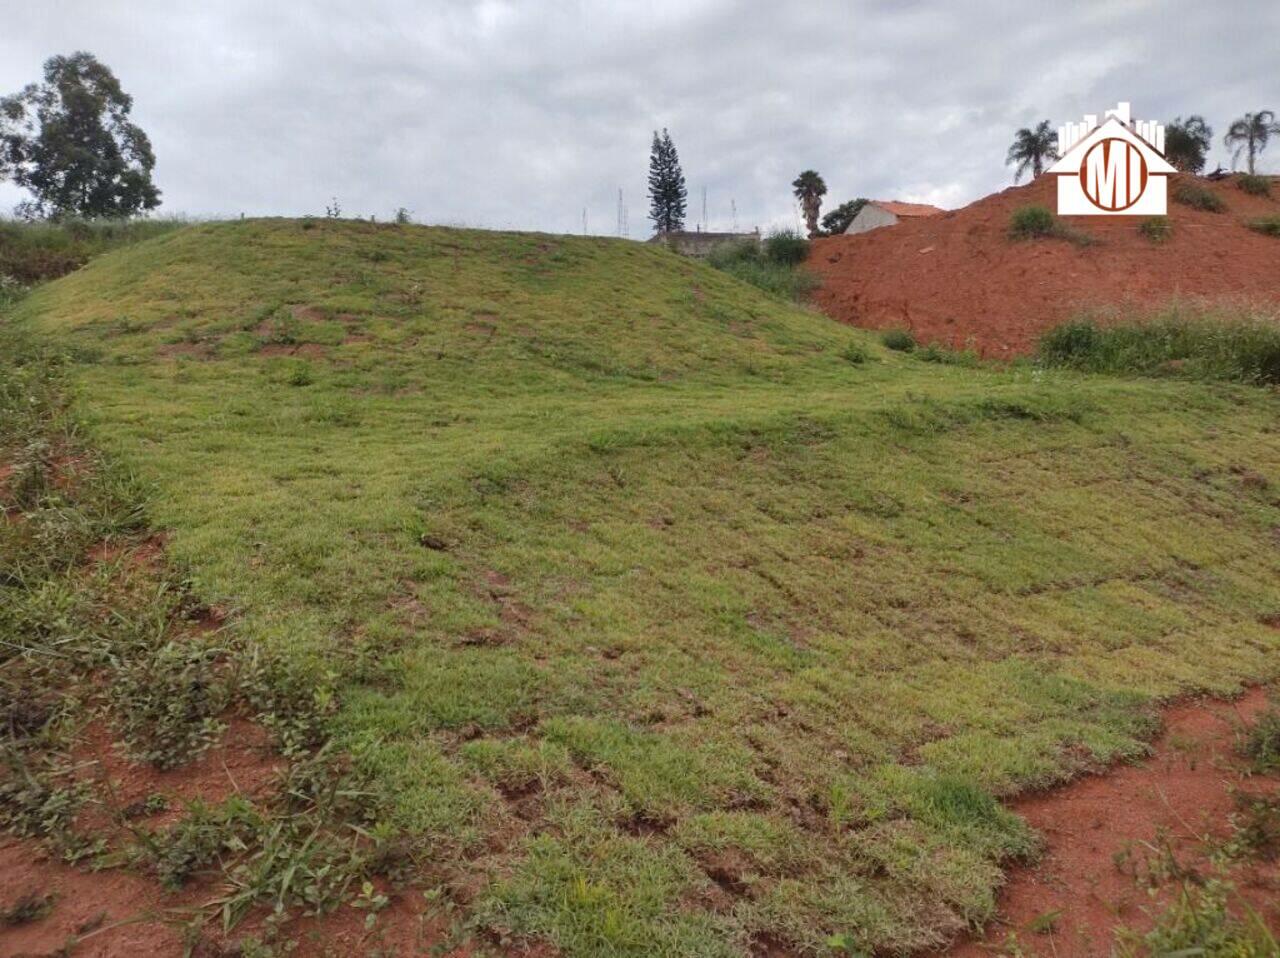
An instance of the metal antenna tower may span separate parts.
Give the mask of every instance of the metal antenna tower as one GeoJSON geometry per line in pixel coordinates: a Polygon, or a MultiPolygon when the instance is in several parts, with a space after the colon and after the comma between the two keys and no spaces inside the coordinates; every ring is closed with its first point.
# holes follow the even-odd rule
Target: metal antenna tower
{"type": "Polygon", "coordinates": [[[702,205],[701,228],[704,232],[708,230],[707,199],[707,190],[705,184],[702,188],[702,205]]]}
{"type": "Polygon", "coordinates": [[[736,205],[736,200],[731,198],[731,207],[732,231],[736,233],[739,229],[736,205]]]}

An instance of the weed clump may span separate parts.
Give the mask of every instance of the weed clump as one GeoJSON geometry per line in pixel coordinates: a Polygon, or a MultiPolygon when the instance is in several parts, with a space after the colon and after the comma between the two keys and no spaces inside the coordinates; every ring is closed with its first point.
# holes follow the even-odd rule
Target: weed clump
{"type": "Polygon", "coordinates": [[[909,353],[914,351],[917,344],[914,336],[910,331],[901,329],[893,329],[885,332],[880,339],[886,348],[896,351],[909,353]]]}
{"type": "Polygon", "coordinates": [[[1271,216],[1253,219],[1247,224],[1249,228],[1263,235],[1280,238],[1280,216],[1271,216]]]}
{"type": "Polygon", "coordinates": [[[739,279],[784,299],[801,302],[818,286],[818,279],[802,265],[808,256],[809,241],[792,231],[779,231],[769,235],[761,244],[750,240],[728,244],[715,248],[707,258],[708,264],[739,279]]]}
{"type": "Polygon", "coordinates": [[[0,927],[16,927],[43,919],[52,909],[55,898],[51,895],[41,895],[34,892],[25,892],[13,904],[0,909],[0,927]]]}
{"type": "Polygon", "coordinates": [[[1161,244],[1168,241],[1172,236],[1172,225],[1166,216],[1157,216],[1143,220],[1139,225],[1139,232],[1152,243],[1161,244]]]}
{"type": "Polygon", "coordinates": [[[1280,771],[1280,708],[1272,707],[1262,713],[1254,723],[1246,732],[1240,744],[1240,753],[1249,760],[1255,772],[1264,773],[1280,771]]]}
{"type": "Polygon", "coordinates": [[[861,365],[869,360],[870,355],[865,348],[856,343],[848,343],[840,352],[841,358],[854,365],[861,365]]]}
{"type": "Polygon", "coordinates": [[[1048,208],[1037,205],[1028,205],[1015,210],[1010,219],[1008,235],[1011,240],[1019,241],[1046,238],[1054,238],[1066,240],[1080,246],[1092,245],[1095,241],[1092,237],[1067,227],[1060,222],[1048,208]]]}
{"type": "Polygon", "coordinates": [[[1237,187],[1243,192],[1250,195],[1267,197],[1271,196],[1271,185],[1268,177],[1254,174],[1241,174],[1237,179],[1237,187]]]}
{"type": "Polygon", "coordinates": [[[171,640],[148,655],[140,655],[118,664],[110,694],[124,743],[133,757],[165,770],[186,762],[215,742],[223,727],[217,718],[228,703],[228,690],[215,669],[216,651],[171,640]]]}
{"type": "Polygon", "coordinates": [[[1011,217],[1009,231],[1010,237],[1016,239],[1028,239],[1046,237],[1054,235],[1058,226],[1057,221],[1052,212],[1043,206],[1034,205],[1021,207],[1014,211],[1011,217]]]}
{"type": "Polygon", "coordinates": [[[980,357],[973,350],[953,350],[931,343],[916,351],[914,356],[921,361],[943,365],[953,365],[973,368],[980,364],[980,357]]]}
{"type": "Polygon", "coordinates": [[[1180,183],[1173,192],[1173,199],[1177,202],[1195,209],[1207,212],[1219,213],[1226,210],[1226,203],[1214,192],[1205,187],[1189,183],[1180,183]]]}

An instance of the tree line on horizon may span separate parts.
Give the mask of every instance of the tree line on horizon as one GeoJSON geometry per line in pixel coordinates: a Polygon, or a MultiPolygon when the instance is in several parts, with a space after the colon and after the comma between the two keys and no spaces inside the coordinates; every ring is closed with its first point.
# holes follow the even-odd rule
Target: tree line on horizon
{"type": "MultiPolygon", "coordinates": [[[[1202,115],[1194,114],[1184,119],[1180,116],[1165,126],[1165,158],[1181,173],[1199,174],[1203,171],[1213,139],[1213,131],[1202,115]]],[[[1233,151],[1231,159],[1233,170],[1244,156],[1247,172],[1254,176],[1258,157],[1264,152],[1273,136],[1280,137],[1280,126],[1274,111],[1266,109],[1247,113],[1232,122],[1223,138],[1224,145],[1233,151]]],[[[1035,179],[1059,157],[1058,135],[1046,118],[1033,127],[1024,127],[1016,131],[1006,157],[1006,165],[1015,165],[1015,184],[1029,169],[1035,179]]]]}

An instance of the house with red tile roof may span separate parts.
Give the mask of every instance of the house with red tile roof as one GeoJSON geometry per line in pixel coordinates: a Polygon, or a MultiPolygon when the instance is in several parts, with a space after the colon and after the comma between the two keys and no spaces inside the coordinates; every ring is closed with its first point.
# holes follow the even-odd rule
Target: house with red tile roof
{"type": "Polygon", "coordinates": [[[846,228],[845,234],[856,234],[884,226],[894,225],[904,218],[931,216],[945,211],[929,204],[911,203],[896,201],[877,201],[873,200],[866,203],[846,228]]]}

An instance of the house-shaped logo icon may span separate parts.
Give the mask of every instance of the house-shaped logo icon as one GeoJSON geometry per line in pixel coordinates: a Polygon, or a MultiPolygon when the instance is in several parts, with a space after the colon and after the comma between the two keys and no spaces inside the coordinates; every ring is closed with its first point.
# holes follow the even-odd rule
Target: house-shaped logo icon
{"type": "Polygon", "coordinates": [[[1168,176],[1177,170],[1164,159],[1164,126],[1153,121],[1130,121],[1130,103],[1121,101],[1116,109],[1107,111],[1100,125],[1095,115],[1086,115],[1083,123],[1069,123],[1059,129],[1060,158],[1046,172],[1057,177],[1057,212],[1062,215],[1164,215],[1167,210],[1168,176]]]}

